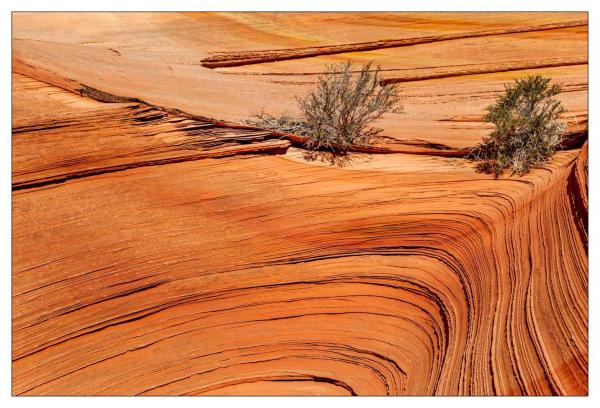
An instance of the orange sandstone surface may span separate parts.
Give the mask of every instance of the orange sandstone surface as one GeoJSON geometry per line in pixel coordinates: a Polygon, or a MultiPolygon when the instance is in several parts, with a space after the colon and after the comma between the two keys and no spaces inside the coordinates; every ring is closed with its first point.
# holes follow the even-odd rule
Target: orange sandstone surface
{"type": "Polygon", "coordinates": [[[588,387],[587,14],[574,13],[14,13],[13,18],[13,224],[12,327],[13,395],[587,395],[588,387]],[[257,111],[297,113],[295,97],[310,91],[324,65],[349,60],[381,64],[384,81],[397,83],[404,96],[405,114],[387,114],[378,123],[385,135],[372,149],[358,149],[344,168],[304,160],[300,138],[245,126],[241,122],[257,111]],[[539,72],[562,84],[568,131],[564,146],[547,165],[523,177],[478,174],[464,155],[491,130],[481,115],[512,79],[539,72]]]}

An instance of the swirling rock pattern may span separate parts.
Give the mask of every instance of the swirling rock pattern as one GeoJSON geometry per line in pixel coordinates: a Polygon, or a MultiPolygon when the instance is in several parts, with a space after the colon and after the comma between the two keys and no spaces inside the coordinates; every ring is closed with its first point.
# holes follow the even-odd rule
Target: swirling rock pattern
{"type": "MultiPolygon", "coordinates": [[[[547,68],[566,88],[561,97],[569,110],[570,140],[549,164],[522,177],[479,175],[461,153],[489,130],[480,120],[483,109],[501,90],[504,80],[533,70],[415,81],[406,90],[407,116],[384,118],[379,154],[356,153],[344,168],[303,160],[303,152],[282,135],[238,126],[243,112],[257,106],[257,99],[287,107],[289,97],[309,85],[273,82],[273,78],[300,78],[312,85],[315,59],[334,61],[337,55],[251,65],[253,73],[243,67],[212,69],[193,64],[219,51],[284,49],[376,41],[385,38],[443,35],[438,31],[510,30],[511,47],[481,37],[406,47],[430,61],[442,47],[478,47],[477,42],[492,41],[490,52],[509,61],[584,56],[588,38],[580,26],[525,33],[519,27],[582,20],[581,13],[491,15],[469,14],[313,14],[309,15],[177,14],[15,14],[13,61],[13,394],[27,395],[584,395],[588,393],[587,136],[587,82],[585,65],[547,68]],[[550,47],[555,54],[564,48],[571,55],[543,55],[550,47]],[[532,42],[548,45],[524,54],[532,42]],[[374,30],[355,30],[358,23],[374,30]],[[194,37],[204,32],[201,45],[194,37]]],[[[400,58],[389,60],[391,49],[380,51],[385,70],[399,70],[400,58]]],[[[486,63],[484,54],[471,57],[470,64],[486,63]]]]}

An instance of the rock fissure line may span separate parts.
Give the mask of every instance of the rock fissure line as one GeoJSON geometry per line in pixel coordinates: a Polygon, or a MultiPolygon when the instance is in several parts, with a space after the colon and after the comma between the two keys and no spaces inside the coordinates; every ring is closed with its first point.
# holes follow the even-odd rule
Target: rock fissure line
{"type": "Polygon", "coordinates": [[[285,153],[290,145],[284,141],[274,142],[249,145],[252,146],[245,149],[241,149],[237,146],[229,151],[225,150],[217,153],[210,153],[204,152],[194,155],[188,155],[157,160],[143,161],[101,168],[66,174],[57,177],[53,177],[45,179],[28,181],[20,183],[12,183],[12,190],[16,191],[34,188],[38,188],[56,184],[61,184],[70,181],[98,175],[113,173],[136,168],[171,164],[199,160],[207,158],[220,158],[229,157],[237,155],[258,154],[278,154],[285,153]]]}
{"type": "Polygon", "coordinates": [[[542,60],[505,63],[494,63],[473,65],[457,69],[450,69],[446,71],[407,75],[387,78],[382,79],[379,84],[383,85],[397,83],[421,81],[451,77],[504,72],[544,68],[578,65],[587,65],[588,61],[587,57],[568,57],[566,58],[556,58],[542,60]]]}
{"type": "Polygon", "coordinates": [[[574,20],[565,22],[523,26],[511,28],[505,28],[456,33],[433,36],[428,36],[400,39],[392,39],[369,42],[323,46],[288,49],[257,51],[233,52],[226,52],[203,59],[201,65],[208,68],[231,67],[305,58],[327,55],[401,47],[444,41],[478,37],[483,37],[508,34],[551,30],[584,26],[588,25],[587,20],[574,20]]]}

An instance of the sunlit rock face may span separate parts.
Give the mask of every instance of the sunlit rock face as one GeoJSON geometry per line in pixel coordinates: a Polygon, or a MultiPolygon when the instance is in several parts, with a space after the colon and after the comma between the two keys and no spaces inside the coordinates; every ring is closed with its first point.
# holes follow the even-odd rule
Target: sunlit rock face
{"type": "Polygon", "coordinates": [[[16,13],[13,17],[13,229],[12,234],[13,394],[29,395],[587,395],[588,370],[587,14],[583,13],[215,13],[182,14],[174,13],[16,13]],[[297,114],[296,98],[312,89],[324,65],[349,60],[380,64],[384,81],[397,83],[404,95],[404,114],[387,114],[377,123],[385,135],[371,148],[355,153],[344,167],[305,161],[300,138],[242,125],[256,111],[297,114]],[[509,81],[530,74],[543,74],[562,84],[568,127],[564,148],[546,165],[522,177],[479,174],[464,156],[491,130],[481,117],[509,81]]]}

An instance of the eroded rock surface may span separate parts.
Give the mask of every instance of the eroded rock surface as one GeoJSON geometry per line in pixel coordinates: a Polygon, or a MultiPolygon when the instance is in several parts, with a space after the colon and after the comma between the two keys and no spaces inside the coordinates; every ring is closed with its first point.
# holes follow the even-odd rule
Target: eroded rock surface
{"type": "Polygon", "coordinates": [[[13,74],[13,394],[26,395],[586,395],[588,390],[587,123],[587,32],[585,13],[263,14],[54,14],[18,13],[14,15],[13,74]],[[295,138],[239,125],[243,119],[262,107],[274,113],[294,109],[294,96],[311,88],[323,64],[349,59],[381,63],[387,81],[401,79],[407,114],[383,117],[384,137],[371,153],[356,153],[345,168],[305,161],[295,138]],[[530,73],[544,73],[563,85],[562,100],[568,110],[569,138],[550,164],[522,177],[480,175],[463,155],[490,130],[480,119],[486,106],[499,95],[505,82],[530,73]],[[409,46],[308,55],[303,50],[342,44],[375,43],[382,40],[427,37],[447,38],[409,46]],[[201,63],[249,55],[270,56],[275,49],[303,55],[299,58],[208,68],[201,63]],[[484,31],[487,36],[466,36],[460,33],[484,31]]]}

